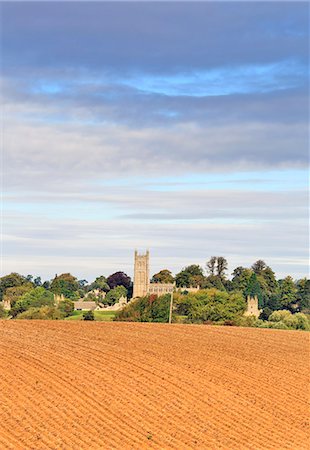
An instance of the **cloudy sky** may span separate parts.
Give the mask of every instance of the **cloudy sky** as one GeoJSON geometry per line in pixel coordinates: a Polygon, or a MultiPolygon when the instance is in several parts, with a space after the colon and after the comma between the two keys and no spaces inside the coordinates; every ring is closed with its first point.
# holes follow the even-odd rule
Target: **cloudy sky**
{"type": "Polygon", "coordinates": [[[133,250],[151,249],[151,273],[167,267],[175,272],[191,262],[204,265],[211,255],[223,255],[228,259],[230,271],[238,265],[249,266],[257,259],[262,258],[275,270],[278,278],[291,273],[295,278],[307,275],[308,222],[307,217],[307,192],[308,136],[309,4],[300,2],[117,3],[91,2],[1,2],[1,90],[3,101],[3,227],[2,274],[14,271],[50,278],[56,273],[68,272],[91,281],[97,276],[123,270],[132,276],[133,250]]]}

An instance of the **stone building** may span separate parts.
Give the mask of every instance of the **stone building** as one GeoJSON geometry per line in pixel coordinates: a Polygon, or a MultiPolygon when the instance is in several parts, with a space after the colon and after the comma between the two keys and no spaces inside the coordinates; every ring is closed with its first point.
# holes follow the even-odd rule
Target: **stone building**
{"type": "Polygon", "coordinates": [[[134,259],[134,279],[133,294],[133,298],[142,297],[148,294],[155,294],[159,296],[164,294],[173,292],[175,289],[175,283],[168,283],[164,284],[158,283],[150,283],[149,268],[149,251],[146,252],[146,254],[141,255],[135,250],[134,259]]]}
{"type": "Polygon", "coordinates": [[[244,311],[244,316],[250,316],[252,315],[258,318],[261,312],[261,310],[259,310],[258,303],[258,299],[256,295],[254,296],[255,297],[247,296],[247,308],[245,312],[244,311]]]}

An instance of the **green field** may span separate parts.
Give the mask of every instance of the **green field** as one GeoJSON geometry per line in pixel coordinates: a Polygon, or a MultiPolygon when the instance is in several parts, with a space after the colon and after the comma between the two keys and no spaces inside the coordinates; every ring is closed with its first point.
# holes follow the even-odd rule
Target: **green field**
{"type": "MultiPolygon", "coordinates": [[[[115,312],[113,311],[94,311],[95,320],[98,321],[104,321],[109,322],[107,321],[112,321],[115,315],[115,312]]],[[[74,311],[72,315],[66,318],[65,320],[83,320],[83,311],[74,311]]]]}

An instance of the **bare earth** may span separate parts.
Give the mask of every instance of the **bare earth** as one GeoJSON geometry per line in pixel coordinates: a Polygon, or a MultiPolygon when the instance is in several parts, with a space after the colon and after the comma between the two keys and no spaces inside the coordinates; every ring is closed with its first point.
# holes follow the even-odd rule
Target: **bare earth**
{"type": "Polygon", "coordinates": [[[309,449],[308,408],[309,333],[277,330],[183,325],[39,321],[0,321],[0,449],[68,449],[72,450],[109,449],[234,449],[309,449]]]}

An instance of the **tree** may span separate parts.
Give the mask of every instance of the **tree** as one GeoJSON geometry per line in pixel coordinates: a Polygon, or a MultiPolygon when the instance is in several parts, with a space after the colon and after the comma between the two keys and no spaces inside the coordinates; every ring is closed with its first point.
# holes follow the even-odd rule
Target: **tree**
{"type": "Polygon", "coordinates": [[[216,256],[212,256],[208,262],[207,262],[206,266],[207,268],[207,272],[210,274],[208,275],[214,276],[215,274],[215,270],[217,258],[216,256]]]}
{"type": "Polygon", "coordinates": [[[79,284],[77,278],[76,278],[69,273],[65,273],[60,275],[56,275],[54,279],[52,280],[50,288],[52,292],[59,295],[63,294],[66,298],[75,299],[79,296],[75,293],[77,292],[79,288],[79,284]]]}
{"type": "Polygon", "coordinates": [[[116,313],[114,320],[119,321],[146,322],[168,322],[169,317],[170,301],[170,294],[165,294],[165,295],[158,297],[154,295],[151,296],[141,297],[132,302],[127,305],[121,310],[116,313]]]}
{"type": "Polygon", "coordinates": [[[282,308],[294,309],[293,304],[295,304],[297,300],[297,289],[294,282],[292,277],[288,275],[285,279],[281,280],[280,285],[280,303],[282,308]]]}
{"type": "Polygon", "coordinates": [[[224,257],[220,256],[218,257],[217,258],[217,264],[216,268],[217,276],[221,279],[223,280],[225,277],[225,273],[227,270],[228,265],[227,261],[224,257]]]}
{"type": "Polygon", "coordinates": [[[20,286],[16,286],[12,287],[6,289],[4,296],[3,294],[3,299],[4,301],[8,301],[10,304],[11,308],[14,307],[15,303],[27,292],[32,291],[33,287],[32,283],[27,282],[20,286]]]}
{"type": "Polygon", "coordinates": [[[224,280],[225,276],[225,272],[227,271],[227,261],[224,257],[220,256],[212,256],[208,262],[207,263],[207,272],[208,272],[210,276],[217,276],[222,280],[224,280]]]}
{"type": "Polygon", "coordinates": [[[252,297],[257,296],[259,301],[259,305],[260,307],[264,305],[260,304],[262,303],[262,295],[260,285],[257,278],[256,273],[252,273],[247,286],[244,292],[244,295],[252,297]]]}
{"type": "Polygon", "coordinates": [[[151,278],[151,283],[174,283],[174,278],[172,275],[171,271],[167,270],[169,269],[164,269],[159,272],[153,275],[152,280],[151,278]]]}
{"type": "Polygon", "coordinates": [[[14,317],[23,312],[31,308],[39,308],[43,306],[47,306],[52,307],[54,306],[54,298],[52,293],[46,290],[42,287],[37,287],[27,292],[18,300],[17,300],[15,304],[11,310],[11,315],[14,317]]]}
{"type": "Polygon", "coordinates": [[[267,293],[269,296],[276,293],[278,289],[278,284],[275,277],[275,274],[272,269],[268,266],[262,271],[261,275],[264,279],[267,287],[267,293]]]}
{"type": "Polygon", "coordinates": [[[123,286],[128,290],[131,284],[131,279],[128,275],[123,272],[119,271],[111,275],[107,278],[107,282],[110,288],[110,289],[114,289],[117,286],[123,286]]]}
{"type": "Polygon", "coordinates": [[[34,285],[37,287],[42,286],[41,276],[40,278],[39,276],[37,277],[33,280],[34,285]]]}
{"type": "Polygon", "coordinates": [[[86,321],[93,321],[95,320],[94,313],[92,310],[87,310],[89,311],[84,311],[83,314],[83,320],[86,321]]]}
{"type": "Polygon", "coordinates": [[[308,310],[310,307],[310,280],[306,278],[302,278],[304,279],[301,279],[296,282],[297,294],[296,294],[298,305],[301,310],[308,310]]]}
{"type": "Polygon", "coordinates": [[[215,288],[221,291],[225,291],[226,290],[224,285],[220,277],[216,275],[208,275],[210,276],[206,277],[204,282],[202,286],[204,288],[215,288]]]}
{"type": "Polygon", "coordinates": [[[47,280],[48,281],[44,281],[42,285],[42,287],[44,287],[46,289],[50,289],[51,282],[47,280]]]}
{"type": "Polygon", "coordinates": [[[235,269],[234,270],[232,274],[232,284],[233,290],[238,290],[242,292],[244,292],[246,289],[249,283],[250,278],[253,273],[251,269],[245,268],[241,266],[240,266],[235,269]]]}
{"type": "Polygon", "coordinates": [[[260,275],[267,266],[265,262],[262,260],[257,260],[251,267],[252,269],[256,275],[260,275]]]}
{"type": "Polygon", "coordinates": [[[183,270],[177,274],[175,278],[176,282],[177,287],[189,287],[193,286],[202,285],[205,279],[204,275],[203,274],[203,269],[198,265],[191,265],[186,267],[183,270]]]}
{"type": "Polygon", "coordinates": [[[110,306],[116,303],[120,300],[121,297],[126,297],[127,295],[127,291],[125,287],[123,286],[116,286],[116,287],[108,292],[105,297],[103,301],[103,303],[110,305],[110,306]]]}
{"type": "Polygon", "coordinates": [[[10,274],[0,278],[0,302],[3,298],[3,296],[7,288],[18,286],[20,286],[27,282],[27,281],[24,277],[17,273],[14,272],[10,274]]]}
{"type": "Polygon", "coordinates": [[[68,317],[68,316],[72,315],[72,314],[74,310],[74,304],[71,300],[67,299],[60,301],[58,305],[58,309],[64,317],[68,317]]]}
{"type": "Polygon", "coordinates": [[[268,320],[270,315],[274,312],[273,311],[271,308],[267,307],[265,307],[262,311],[259,317],[259,319],[264,320],[268,320]]]}
{"type": "Polygon", "coordinates": [[[88,283],[89,282],[85,279],[81,279],[83,280],[78,280],[79,288],[79,289],[83,289],[88,283]]]}
{"type": "Polygon", "coordinates": [[[188,320],[192,322],[215,321],[235,320],[243,315],[246,305],[243,297],[240,292],[234,293],[227,293],[213,288],[211,289],[201,290],[194,293],[190,293],[186,296],[182,296],[178,294],[175,295],[175,302],[178,314],[182,313],[188,315],[188,320]]]}
{"type": "Polygon", "coordinates": [[[95,289],[99,289],[100,291],[107,292],[110,290],[110,287],[105,276],[102,275],[102,276],[97,277],[94,282],[90,284],[89,289],[90,291],[95,289]]]}

